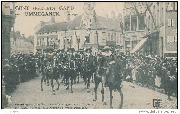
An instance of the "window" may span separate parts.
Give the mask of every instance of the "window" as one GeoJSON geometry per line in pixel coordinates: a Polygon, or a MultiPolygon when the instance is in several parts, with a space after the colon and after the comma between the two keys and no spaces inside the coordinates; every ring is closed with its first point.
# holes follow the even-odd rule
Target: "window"
{"type": "Polygon", "coordinates": [[[131,31],[136,31],[137,25],[137,17],[138,16],[134,15],[132,16],[131,17],[131,31]]]}
{"type": "Polygon", "coordinates": [[[145,26],[144,17],[144,15],[142,14],[138,16],[138,20],[139,24],[138,27],[139,25],[139,30],[144,30],[145,26]]]}
{"type": "Polygon", "coordinates": [[[154,4],[153,9],[153,16],[155,23],[156,23],[155,19],[156,21],[156,11],[155,13],[156,9],[156,6],[154,4]]]}
{"type": "Polygon", "coordinates": [[[111,41],[113,41],[113,32],[111,35],[111,41]]]}
{"type": "Polygon", "coordinates": [[[174,36],[169,36],[170,38],[170,42],[174,42],[174,36]]]}
{"type": "Polygon", "coordinates": [[[177,10],[177,6],[176,2],[168,2],[168,4],[166,10],[166,11],[170,11],[177,10]]]}
{"type": "Polygon", "coordinates": [[[171,19],[171,25],[173,28],[174,24],[174,19],[171,19]]]}
{"type": "Polygon", "coordinates": [[[77,36],[77,43],[80,43],[80,36],[77,36]]]}
{"type": "Polygon", "coordinates": [[[102,32],[102,43],[106,43],[106,32],[102,32]]]}
{"type": "Polygon", "coordinates": [[[174,19],[168,19],[168,27],[173,27],[174,25],[174,19]]]}
{"type": "Polygon", "coordinates": [[[90,39],[89,36],[85,36],[85,41],[86,43],[90,43],[90,39]]]}
{"type": "Polygon", "coordinates": [[[177,2],[175,2],[174,6],[174,10],[177,11],[177,2]]]}
{"type": "Polygon", "coordinates": [[[177,36],[174,36],[174,42],[177,42],[177,36]]]}
{"type": "Polygon", "coordinates": [[[125,31],[130,31],[130,16],[126,16],[125,19],[125,31]]]}
{"type": "Polygon", "coordinates": [[[168,25],[170,28],[171,24],[171,19],[168,19],[168,25]]]}
{"type": "Polygon", "coordinates": [[[160,12],[160,16],[161,24],[165,23],[164,22],[164,10],[163,12],[164,8],[163,10],[163,4],[160,12]]]}
{"type": "Polygon", "coordinates": [[[114,33],[113,40],[114,41],[116,41],[116,33],[114,33]]]}
{"type": "Polygon", "coordinates": [[[167,36],[167,43],[177,42],[177,36],[167,36]]]}
{"type": "Polygon", "coordinates": [[[159,17],[160,19],[159,14],[159,2],[157,2],[157,14],[156,23],[159,27],[159,17]]]}
{"type": "Polygon", "coordinates": [[[37,39],[37,45],[39,45],[39,39],[37,39]]]}
{"type": "Polygon", "coordinates": [[[111,37],[110,33],[108,33],[108,41],[110,41],[110,37],[111,37]]]}

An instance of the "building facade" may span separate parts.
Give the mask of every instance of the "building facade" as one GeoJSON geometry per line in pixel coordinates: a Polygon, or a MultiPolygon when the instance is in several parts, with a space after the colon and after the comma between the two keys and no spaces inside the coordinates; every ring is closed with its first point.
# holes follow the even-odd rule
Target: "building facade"
{"type": "Polygon", "coordinates": [[[145,18],[144,11],[145,13],[145,4],[142,2],[125,2],[124,5],[123,14],[124,22],[123,20],[124,24],[124,47],[126,54],[130,54],[130,53],[137,44],[139,42],[143,39],[143,35],[144,37],[146,33],[145,32],[144,20],[145,18]],[[139,14],[138,16],[136,9],[135,11],[135,7],[137,8],[139,14]]]}
{"type": "Polygon", "coordinates": [[[10,43],[11,55],[14,54],[16,54],[20,52],[24,54],[30,54],[34,52],[34,48],[33,50],[34,46],[32,40],[33,39],[26,38],[21,35],[20,36],[20,32],[13,32],[15,33],[11,32],[10,43]]]}
{"type": "Polygon", "coordinates": [[[11,29],[14,25],[15,19],[15,3],[13,2],[2,2],[2,14],[1,12],[2,20],[2,32],[1,30],[2,34],[2,60],[7,59],[9,59],[10,55],[10,35],[11,29]]]}
{"type": "Polygon", "coordinates": [[[162,57],[173,57],[177,56],[177,2],[132,2],[128,3],[125,3],[124,13],[124,17],[125,37],[125,45],[126,51],[127,53],[130,49],[132,53],[133,53],[137,51],[141,52],[146,55],[158,55],[162,57]],[[139,38],[137,42],[133,43],[134,41],[132,37],[133,36],[138,36],[139,38]],[[140,33],[140,35],[139,36],[136,34],[140,33]],[[128,10],[132,12],[129,13],[128,10]],[[139,17],[142,15],[141,19],[139,17]],[[128,50],[129,46],[131,48],[128,50]],[[133,13],[134,11],[134,15],[132,15],[133,13]],[[127,41],[128,43],[127,45],[126,43],[127,41]],[[137,22],[135,21],[138,20],[137,22]],[[134,31],[136,32],[131,32],[134,31]]]}
{"type": "Polygon", "coordinates": [[[165,36],[164,43],[165,41],[164,45],[166,46],[164,46],[165,48],[163,51],[163,56],[166,57],[177,57],[177,25],[178,27],[177,20],[177,2],[166,2],[165,5],[166,9],[165,20],[165,36]]]}
{"type": "Polygon", "coordinates": [[[35,46],[35,52],[41,52],[45,51],[50,48],[55,49],[63,49],[67,50],[69,48],[73,48],[76,50],[78,50],[82,48],[92,47],[95,53],[99,48],[107,45],[112,46],[116,46],[116,44],[122,46],[123,48],[123,39],[119,21],[116,20],[111,18],[99,16],[96,16],[96,20],[92,20],[91,26],[91,30],[87,31],[83,23],[84,19],[82,15],[80,15],[75,17],[72,21],[68,20],[64,22],[57,22],[59,23],[54,22],[43,25],[40,29],[36,31],[35,36],[34,42],[35,46]]]}

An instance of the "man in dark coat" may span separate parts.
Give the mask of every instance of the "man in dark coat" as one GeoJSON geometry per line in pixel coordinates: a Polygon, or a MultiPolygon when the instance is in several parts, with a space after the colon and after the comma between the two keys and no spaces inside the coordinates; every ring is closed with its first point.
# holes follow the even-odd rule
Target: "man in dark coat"
{"type": "Polygon", "coordinates": [[[3,68],[3,80],[5,83],[5,93],[8,95],[14,91],[15,87],[14,83],[13,82],[13,76],[14,74],[13,73],[12,66],[10,66],[9,61],[7,58],[5,61],[5,64],[3,68]]]}

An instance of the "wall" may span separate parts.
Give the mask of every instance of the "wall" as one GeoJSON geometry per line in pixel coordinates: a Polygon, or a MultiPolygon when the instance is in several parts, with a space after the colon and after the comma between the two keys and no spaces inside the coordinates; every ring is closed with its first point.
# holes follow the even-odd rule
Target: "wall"
{"type": "Polygon", "coordinates": [[[174,53],[172,52],[176,53],[175,52],[177,53],[177,12],[166,12],[166,16],[165,23],[166,23],[165,30],[166,31],[165,34],[166,38],[165,40],[165,44],[166,48],[165,53],[174,53]],[[171,26],[168,25],[171,23],[171,26]],[[167,21],[172,21],[170,22],[167,21]],[[172,22],[173,20],[173,24],[172,22]]]}

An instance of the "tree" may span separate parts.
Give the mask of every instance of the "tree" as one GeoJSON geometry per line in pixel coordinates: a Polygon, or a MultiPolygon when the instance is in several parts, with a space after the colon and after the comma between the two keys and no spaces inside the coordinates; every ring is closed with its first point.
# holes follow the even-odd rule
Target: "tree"
{"type": "MultiPolygon", "coordinates": [[[[145,4],[145,8],[146,8],[144,12],[145,13],[148,11],[152,19],[153,24],[155,28],[155,30],[159,29],[157,28],[161,26],[156,25],[154,17],[152,12],[150,8],[153,4],[153,2],[144,2],[145,4]]],[[[134,9],[137,15],[140,16],[140,14],[135,4],[132,5],[134,5],[134,9]]],[[[145,23],[144,22],[144,25],[147,29],[149,33],[150,29],[150,27],[149,29],[145,23]]]]}

